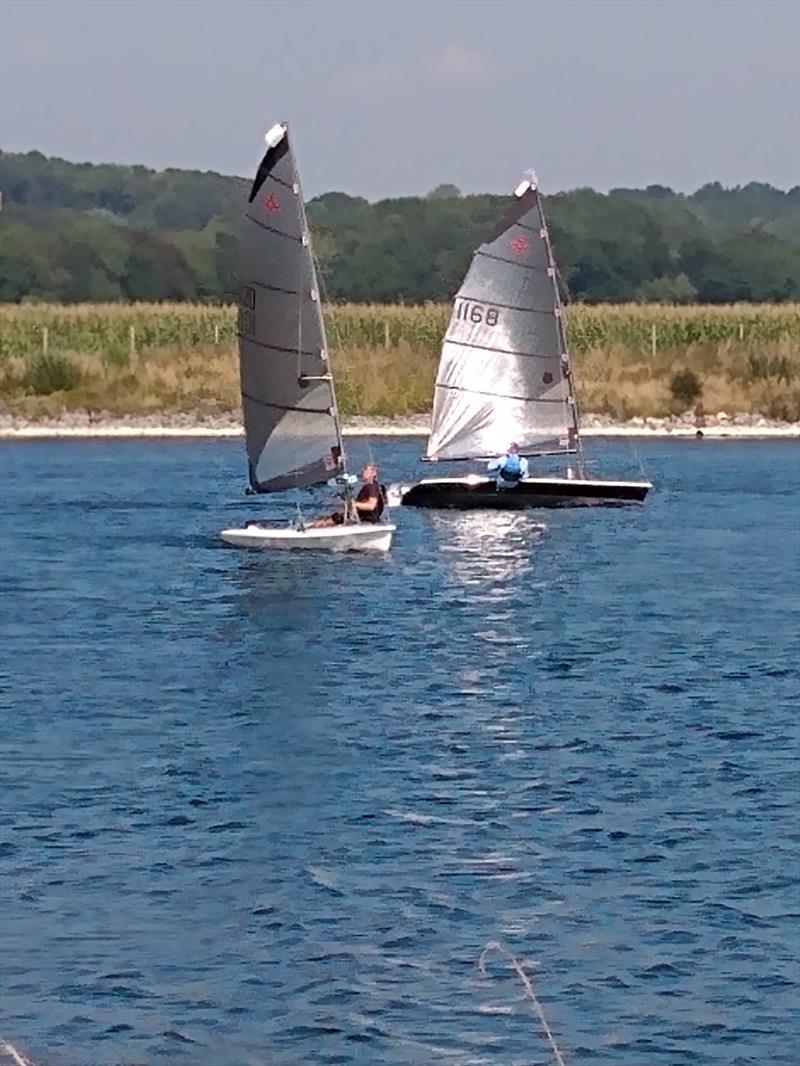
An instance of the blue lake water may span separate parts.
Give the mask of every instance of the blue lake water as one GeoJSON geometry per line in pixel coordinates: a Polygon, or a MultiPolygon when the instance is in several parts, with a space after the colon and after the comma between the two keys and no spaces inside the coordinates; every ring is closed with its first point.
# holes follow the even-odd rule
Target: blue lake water
{"type": "MultiPolygon", "coordinates": [[[[7,443],[0,447],[3,593],[0,740],[0,1034],[47,1066],[360,1064],[529,1066],[553,1061],[518,978],[495,956],[483,978],[476,963],[485,943],[498,938],[524,962],[569,1064],[722,1066],[797,1062],[800,835],[798,831],[798,551],[800,452],[795,442],[649,442],[638,450],[656,489],[644,507],[513,515],[399,510],[395,548],[386,558],[250,554],[221,546],[215,533],[238,518],[292,513],[290,501],[243,499],[242,442],[86,442],[7,443]]],[[[420,441],[374,440],[385,481],[414,475],[420,441]]],[[[627,444],[592,444],[607,473],[637,472],[627,444]]]]}

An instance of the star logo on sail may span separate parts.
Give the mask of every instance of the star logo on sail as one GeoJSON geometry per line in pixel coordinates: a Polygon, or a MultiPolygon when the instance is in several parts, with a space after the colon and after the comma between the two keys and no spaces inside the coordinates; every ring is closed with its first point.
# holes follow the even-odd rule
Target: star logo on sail
{"type": "Polygon", "coordinates": [[[526,253],[530,247],[530,241],[524,236],[520,235],[510,242],[510,246],[515,255],[520,256],[526,253]]]}
{"type": "Polygon", "coordinates": [[[264,201],[264,206],[268,214],[271,214],[279,210],[280,204],[277,198],[274,194],[270,193],[264,201]]]}

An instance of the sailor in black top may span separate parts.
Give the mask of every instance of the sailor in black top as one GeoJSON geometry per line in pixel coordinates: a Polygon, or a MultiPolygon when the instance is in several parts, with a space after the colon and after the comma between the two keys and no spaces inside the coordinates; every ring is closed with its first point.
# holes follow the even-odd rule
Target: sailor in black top
{"type": "Polygon", "coordinates": [[[355,498],[355,507],[361,522],[379,522],[386,502],[386,493],[384,488],[379,482],[379,473],[377,465],[369,462],[362,471],[362,486],[355,498]]]}
{"type": "MultiPolygon", "coordinates": [[[[386,502],[386,491],[379,481],[379,471],[376,463],[369,463],[362,469],[362,485],[353,502],[353,506],[361,522],[379,523],[381,518],[386,502]]],[[[310,522],[309,527],[321,527],[344,524],[344,515],[341,511],[310,522]]]]}

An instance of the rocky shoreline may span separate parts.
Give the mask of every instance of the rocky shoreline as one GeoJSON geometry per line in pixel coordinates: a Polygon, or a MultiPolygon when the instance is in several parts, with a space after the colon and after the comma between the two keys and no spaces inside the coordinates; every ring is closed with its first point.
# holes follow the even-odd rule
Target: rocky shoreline
{"type": "MultiPolygon", "coordinates": [[[[113,416],[105,412],[65,411],[56,419],[31,421],[0,411],[0,440],[22,439],[140,437],[237,437],[242,435],[241,415],[235,411],[215,414],[177,413],[113,416]]],[[[694,415],[653,418],[638,417],[621,423],[608,416],[588,414],[582,417],[581,432],[585,436],[695,437],[698,429],[694,415]]],[[[777,422],[758,415],[720,413],[705,415],[702,433],[709,438],[800,437],[800,423],[777,422]]],[[[394,417],[364,416],[345,419],[344,433],[351,436],[426,436],[429,429],[429,415],[394,417]]]]}

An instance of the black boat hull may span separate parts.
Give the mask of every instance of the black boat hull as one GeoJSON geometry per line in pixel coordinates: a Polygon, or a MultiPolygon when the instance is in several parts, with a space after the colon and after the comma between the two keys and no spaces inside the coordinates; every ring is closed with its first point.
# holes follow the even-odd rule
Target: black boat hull
{"type": "Polygon", "coordinates": [[[428,479],[400,490],[401,505],[431,508],[517,510],[529,508],[550,508],[592,506],[617,506],[643,502],[652,486],[650,482],[548,477],[526,479],[513,487],[499,489],[493,479],[473,475],[464,478],[442,479],[428,479]]]}

